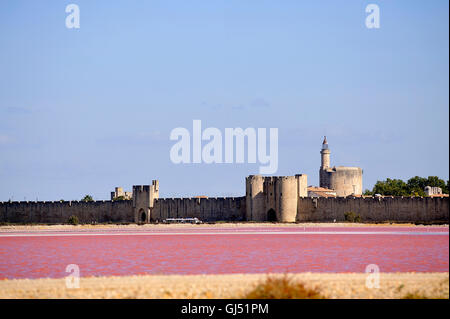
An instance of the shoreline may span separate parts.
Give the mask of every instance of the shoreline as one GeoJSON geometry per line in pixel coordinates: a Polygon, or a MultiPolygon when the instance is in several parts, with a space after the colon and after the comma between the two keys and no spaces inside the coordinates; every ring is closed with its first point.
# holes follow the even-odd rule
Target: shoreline
{"type": "Polygon", "coordinates": [[[80,277],[80,288],[66,288],[66,278],[51,279],[47,278],[37,279],[8,279],[0,280],[0,299],[8,298],[47,299],[86,298],[91,299],[118,298],[161,299],[231,299],[240,298],[260,283],[264,282],[268,277],[275,278],[281,278],[286,275],[291,281],[302,282],[307,288],[318,289],[321,295],[328,299],[397,299],[412,296],[419,298],[449,298],[449,273],[380,273],[380,288],[366,288],[367,273],[306,273],[284,274],[231,274],[209,275],[147,275],[100,277],[80,277]]]}
{"type": "Polygon", "coordinates": [[[304,223],[257,223],[251,222],[229,223],[218,222],[220,223],[186,224],[136,224],[132,223],[128,224],[95,224],[97,225],[87,224],[72,225],[66,224],[57,224],[51,225],[47,224],[37,225],[4,225],[0,226],[0,231],[33,230],[72,230],[89,229],[93,230],[100,229],[159,229],[182,228],[200,229],[205,228],[242,228],[246,227],[250,228],[254,227],[265,228],[274,228],[281,227],[290,228],[317,227],[321,228],[332,227],[410,227],[425,228],[434,227],[449,228],[449,224],[433,224],[429,225],[423,224],[418,225],[410,223],[347,223],[343,222],[329,223],[314,223],[310,222],[304,223]]]}

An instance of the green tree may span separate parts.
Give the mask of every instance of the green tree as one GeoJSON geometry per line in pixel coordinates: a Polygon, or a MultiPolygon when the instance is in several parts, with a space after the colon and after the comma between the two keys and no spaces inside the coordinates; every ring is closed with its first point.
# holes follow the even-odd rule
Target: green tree
{"type": "Polygon", "coordinates": [[[428,176],[427,178],[416,176],[409,179],[406,183],[400,179],[392,179],[388,178],[384,181],[378,181],[374,186],[372,191],[368,190],[364,191],[364,195],[371,195],[378,194],[392,196],[426,196],[424,190],[426,186],[439,187],[442,189],[443,193],[448,194],[449,192],[449,181],[446,182],[436,176],[428,176]]]}
{"type": "Polygon", "coordinates": [[[428,181],[427,178],[419,177],[420,176],[416,176],[412,178],[410,178],[407,182],[407,188],[409,195],[418,196],[425,196],[425,194],[424,190],[427,185],[428,181]]]}
{"type": "Polygon", "coordinates": [[[346,221],[360,223],[361,221],[361,216],[358,214],[353,213],[355,212],[345,212],[344,215],[346,221]]]}
{"type": "Polygon", "coordinates": [[[93,201],[93,199],[91,195],[87,195],[81,200],[87,202],[93,201]]]}
{"type": "Polygon", "coordinates": [[[403,180],[399,179],[393,179],[387,178],[387,180],[385,181],[377,181],[372,191],[373,194],[377,194],[393,196],[408,196],[409,194],[407,187],[407,185],[403,180]]]}
{"type": "Polygon", "coordinates": [[[79,220],[77,216],[73,215],[71,215],[68,219],[68,224],[75,225],[77,225],[79,222],[79,220]]]}
{"type": "Polygon", "coordinates": [[[448,187],[444,180],[443,180],[436,176],[428,176],[428,178],[424,178],[417,176],[416,176],[408,180],[408,187],[410,192],[413,193],[419,193],[421,197],[426,195],[425,194],[424,190],[426,186],[437,187],[441,188],[443,192],[444,193],[448,193],[448,187]]]}

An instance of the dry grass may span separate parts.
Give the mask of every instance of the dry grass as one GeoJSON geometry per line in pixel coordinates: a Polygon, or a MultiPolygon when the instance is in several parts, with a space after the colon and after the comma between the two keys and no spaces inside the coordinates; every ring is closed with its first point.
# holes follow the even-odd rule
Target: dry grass
{"type": "Polygon", "coordinates": [[[318,298],[322,297],[328,299],[369,299],[436,298],[449,299],[449,273],[380,273],[380,289],[370,289],[366,287],[367,273],[300,273],[278,274],[271,274],[232,274],[210,275],[154,275],[99,277],[80,277],[80,288],[74,289],[67,289],[65,278],[49,279],[22,279],[0,280],[0,299],[22,298],[85,298],[89,299],[108,298],[135,298],[206,299],[210,298],[219,299],[252,298],[318,298]]]}
{"type": "Polygon", "coordinates": [[[418,292],[413,292],[415,293],[409,293],[405,295],[402,299],[449,299],[443,295],[431,296],[424,295],[418,292]]]}
{"type": "Polygon", "coordinates": [[[296,281],[287,275],[282,276],[284,277],[267,277],[265,281],[259,284],[249,292],[242,297],[245,299],[322,299],[324,298],[316,289],[306,288],[302,282],[296,281]]]}

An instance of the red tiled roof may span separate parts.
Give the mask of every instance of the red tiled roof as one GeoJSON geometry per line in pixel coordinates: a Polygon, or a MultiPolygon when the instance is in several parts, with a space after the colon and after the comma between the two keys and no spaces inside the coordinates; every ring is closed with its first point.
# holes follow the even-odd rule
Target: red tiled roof
{"type": "Polygon", "coordinates": [[[311,194],[321,197],[336,197],[336,193],[334,190],[326,188],[321,187],[317,187],[309,186],[311,187],[307,187],[308,195],[309,197],[311,194]]]}

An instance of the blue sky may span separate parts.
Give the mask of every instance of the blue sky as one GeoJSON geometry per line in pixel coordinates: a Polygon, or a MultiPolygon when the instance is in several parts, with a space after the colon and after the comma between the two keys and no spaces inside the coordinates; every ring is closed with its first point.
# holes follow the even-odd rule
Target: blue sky
{"type": "Polygon", "coordinates": [[[223,131],[227,127],[277,127],[279,131],[279,162],[277,175],[308,174],[308,184],[317,185],[322,137],[326,134],[330,145],[332,165],[360,166],[364,169],[363,188],[371,188],[378,179],[436,175],[444,179],[449,179],[449,83],[448,1],[266,1],[262,0],[184,1],[28,1],[0,1],[0,200],[40,200],[79,199],[89,193],[96,199],[109,199],[109,192],[117,185],[131,191],[131,185],[150,184],[152,179],[160,179],[160,197],[208,196],[239,196],[245,193],[245,176],[257,173],[259,164],[172,164],[168,154],[174,142],[169,140],[170,131],[178,126],[192,130],[192,120],[201,119],[203,127],[216,127],[223,131]],[[380,29],[365,28],[365,8],[371,2],[380,6],[380,29]],[[72,2],[80,6],[80,29],[67,29],[65,7],[72,2]]]}

